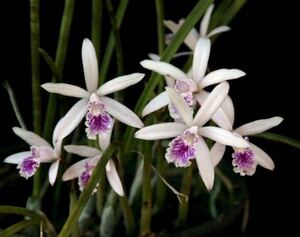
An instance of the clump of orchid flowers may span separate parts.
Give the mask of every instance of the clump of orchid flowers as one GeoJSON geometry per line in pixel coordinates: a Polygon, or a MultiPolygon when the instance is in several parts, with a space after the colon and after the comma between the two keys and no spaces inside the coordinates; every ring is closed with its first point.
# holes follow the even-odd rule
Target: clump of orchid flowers
{"type": "MultiPolygon", "coordinates": [[[[178,67],[164,60],[156,54],[150,54],[151,59],[145,59],[140,62],[141,66],[149,71],[119,76],[99,85],[99,73],[97,56],[93,43],[85,37],[82,44],[82,62],[86,89],[61,82],[57,83],[49,82],[40,86],[48,92],[79,99],[65,114],[57,123],[53,131],[52,146],[43,138],[37,134],[18,127],[13,127],[13,132],[31,146],[29,151],[15,153],[5,158],[4,162],[18,165],[17,169],[21,176],[27,179],[33,177],[43,163],[51,163],[48,174],[50,184],[55,187],[56,180],[69,181],[77,178],[78,188],[86,197],[93,198],[94,194],[107,197],[102,188],[105,184],[100,182],[106,179],[115,193],[121,197],[125,220],[130,214],[130,204],[127,199],[127,193],[134,194],[128,182],[124,183],[127,168],[121,164],[140,163],[140,157],[144,158],[144,173],[138,173],[138,167],[136,177],[146,175],[151,178],[149,167],[155,163],[151,159],[163,149],[163,158],[170,169],[176,168],[181,171],[185,169],[193,168],[194,164],[208,192],[214,189],[215,177],[215,171],[222,158],[232,164],[233,173],[250,176],[254,174],[258,165],[269,170],[273,170],[275,166],[270,156],[252,142],[251,136],[259,134],[280,124],[283,120],[280,116],[258,120],[233,128],[235,118],[234,101],[228,94],[230,87],[228,81],[243,78],[247,73],[235,68],[224,68],[211,71],[208,67],[212,42],[210,38],[231,29],[224,25],[208,31],[211,17],[214,6],[210,5],[201,21],[199,33],[194,27],[183,41],[191,52],[178,54],[179,57],[190,55],[193,60],[188,70],[184,71],[178,67]],[[152,99],[148,98],[140,116],[114,98],[108,96],[141,82],[150,71],[162,75],[160,83],[162,90],[155,90],[152,94],[152,99]],[[81,124],[84,119],[84,137],[71,144],[66,145],[64,140],[77,129],[82,131],[81,124]],[[89,183],[93,176],[100,171],[99,162],[104,159],[104,165],[100,172],[105,172],[105,179],[93,180],[94,186],[90,188],[89,183]],[[152,141],[151,155],[135,149],[141,148],[138,144],[144,144],[143,140],[152,141]],[[136,160],[123,161],[128,154],[139,154],[136,160]],[[125,125],[138,129],[130,137],[130,129],[123,134],[125,125]],[[126,151],[121,144],[131,138],[131,144],[126,151]],[[225,157],[225,146],[231,147],[231,157],[225,157]],[[113,153],[109,153],[111,147],[118,147],[113,153]],[[150,162],[146,162],[146,156],[150,157],[150,162]],[[75,158],[67,159],[70,155],[75,158]],[[108,153],[113,155],[107,158],[108,153]],[[122,125],[120,134],[120,121],[122,125]]],[[[167,43],[171,44],[176,34],[184,24],[185,20],[181,19],[178,24],[170,20],[164,21],[165,27],[172,32],[166,36],[167,43]]],[[[167,173],[157,175],[176,194],[188,197],[189,193],[180,193],[168,183],[167,173]]],[[[143,184],[146,190],[153,189],[152,184],[148,182],[143,184]]],[[[143,192],[143,202],[152,199],[143,192]]],[[[150,230],[149,224],[145,229],[141,223],[141,232],[150,230]]],[[[80,213],[71,211],[69,218],[74,214],[79,218],[80,213]]],[[[144,206],[147,210],[151,214],[151,208],[144,206]]],[[[142,223],[147,222],[143,217],[142,211],[142,223]]]]}

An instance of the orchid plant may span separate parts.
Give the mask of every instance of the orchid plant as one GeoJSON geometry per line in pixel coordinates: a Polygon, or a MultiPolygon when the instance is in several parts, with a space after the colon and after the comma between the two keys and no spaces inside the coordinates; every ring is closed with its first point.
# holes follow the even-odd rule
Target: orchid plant
{"type": "MultiPolygon", "coordinates": [[[[34,105],[34,132],[28,131],[23,127],[13,127],[13,132],[30,146],[30,151],[10,153],[4,160],[5,163],[16,164],[20,175],[27,180],[34,180],[32,197],[25,208],[0,206],[0,212],[13,213],[28,216],[24,221],[7,228],[4,233],[14,234],[29,226],[40,225],[40,237],[45,233],[49,236],[84,236],[87,230],[95,236],[97,231],[102,236],[140,236],[145,237],[161,231],[151,225],[152,218],[161,213],[163,205],[156,204],[158,198],[161,204],[175,194],[179,200],[176,227],[185,227],[188,222],[188,205],[192,197],[190,189],[201,190],[194,195],[223,195],[215,192],[221,180],[215,176],[221,176],[229,194],[233,192],[227,183],[234,182],[233,176],[254,175],[258,165],[272,171],[275,166],[273,160],[260,148],[252,143],[252,135],[258,135],[280,124],[284,118],[278,116],[254,121],[233,129],[235,117],[234,99],[228,95],[230,86],[228,81],[243,77],[247,74],[237,68],[212,70],[208,67],[211,48],[216,35],[231,30],[219,17],[221,13],[232,19],[236,13],[236,5],[229,11],[221,4],[216,6],[218,14],[214,20],[221,25],[211,24],[214,6],[211,0],[203,0],[196,4],[191,14],[177,23],[163,19],[163,1],[156,1],[160,51],[157,55],[151,53],[151,59],[139,59],[142,67],[149,70],[144,73],[134,73],[123,75],[122,45],[120,39],[119,30],[128,1],[121,1],[118,11],[114,14],[112,1],[105,1],[113,30],[104,55],[99,55],[101,43],[100,38],[101,0],[93,0],[93,20],[91,40],[87,38],[82,39],[81,57],[86,89],[66,83],[67,78],[62,79],[56,75],[62,75],[64,58],[52,60],[48,53],[40,49],[54,76],[54,81],[40,83],[36,55],[32,58],[34,105]],[[49,104],[54,103],[58,104],[57,94],[80,99],[70,109],[60,108],[60,115],[57,119],[54,112],[45,114],[45,118],[58,121],[52,133],[52,145],[41,136],[41,88],[50,93],[49,104]],[[68,216],[55,217],[43,213],[44,197],[45,193],[55,191],[56,202],[49,204],[53,209],[58,208],[58,200],[67,200],[64,196],[67,189],[70,194],[70,207],[68,216]],[[119,102],[118,98],[125,98],[123,89],[139,84],[145,83],[145,89],[139,96],[134,112],[126,106],[133,106],[125,99],[119,102]],[[107,68],[112,62],[111,57],[115,45],[118,75],[110,80],[106,80],[107,68]],[[180,55],[190,57],[184,67],[174,59],[179,46],[184,43],[191,51],[180,55]],[[229,162],[232,171],[230,175],[221,172],[223,164],[229,167],[225,151],[226,146],[232,147],[233,152],[229,162]],[[46,180],[41,163],[51,163],[46,180]],[[194,27],[201,18],[199,33],[194,27]],[[173,33],[164,35],[165,27],[173,33]],[[83,119],[86,130],[82,131],[81,123],[83,119]],[[115,126],[118,120],[124,125],[115,126]],[[182,185],[175,181],[182,178],[182,185]],[[153,72],[146,82],[149,71],[153,72]],[[162,75],[166,82],[159,79],[162,75]],[[99,64],[101,57],[104,62],[99,64]]],[[[74,4],[66,2],[65,10],[62,22],[58,52],[65,52],[68,44],[70,25],[74,4]]],[[[31,34],[32,52],[38,52],[40,44],[37,32],[31,34]]],[[[38,0],[31,0],[31,20],[35,23],[38,10],[38,0]]],[[[34,227],[26,231],[31,236],[37,236],[34,227]]],[[[18,118],[22,117],[16,106],[14,108],[18,118]]],[[[45,121],[44,128],[53,126],[45,121]]],[[[15,98],[11,96],[12,103],[16,104],[15,98]]],[[[45,132],[42,136],[46,138],[50,136],[45,132]]],[[[57,57],[66,57],[62,53],[57,57]]],[[[236,4],[243,4],[236,0],[236,4]]]]}

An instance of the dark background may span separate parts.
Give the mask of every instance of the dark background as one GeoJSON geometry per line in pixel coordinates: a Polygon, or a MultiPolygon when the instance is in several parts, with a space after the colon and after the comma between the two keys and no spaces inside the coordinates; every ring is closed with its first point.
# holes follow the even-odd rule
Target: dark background
{"type": "MultiPolygon", "coordinates": [[[[296,1],[270,1],[250,0],[231,24],[232,31],[222,35],[213,46],[210,61],[211,69],[226,68],[238,68],[243,70],[248,74],[245,78],[231,82],[231,92],[236,108],[236,125],[262,118],[266,118],[277,115],[285,118],[284,122],[272,131],[285,135],[300,139],[300,128],[298,124],[299,102],[300,95],[297,83],[299,79],[299,42],[296,7],[296,1]]],[[[267,234],[271,235],[279,232],[288,235],[298,231],[298,217],[300,210],[298,189],[300,154],[297,149],[284,145],[257,139],[253,141],[265,150],[274,160],[276,167],[274,172],[269,171],[259,168],[254,176],[245,178],[248,184],[250,196],[250,218],[247,235],[267,234]]],[[[10,82],[15,92],[20,109],[31,130],[30,58],[29,41],[29,1],[6,1],[0,4],[1,34],[0,45],[1,49],[0,80],[6,79],[10,82]]],[[[156,37],[154,1],[142,1],[134,0],[130,2],[121,33],[125,55],[126,73],[138,71],[144,71],[139,65],[139,61],[147,57],[147,53],[156,51],[156,37]]],[[[83,77],[81,63],[81,43],[83,38],[89,36],[90,32],[89,25],[90,1],[77,1],[65,70],[65,81],[79,85],[83,85],[83,77]]],[[[61,1],[45,1],[41,2],[41,47],[48,51],[50,55],[54,57],[62,9],[61,1]]],[[[5,148],[19,142],[12,133],[11,127],[18,125],[12,110],[5,90],[0,87],[1,131],[1,148],[5,148]]],[[[195,1],[174,1],[168,0],[166,4],[166,18],[176,20],[187,15],[195,1]]],[[[51,78],[46,66],[42,61],[42,82],[48,82],[51,78]]],[[[103,43],[110,29],[107,18],[105,22],[103,43]]],[[[0,204],[12,204],[2,196],[0,204]]],[[[115,76],[112,70],[111,77],[115,76]]],[[[44,97],[47,93],[41,92],[44,97]]]]}

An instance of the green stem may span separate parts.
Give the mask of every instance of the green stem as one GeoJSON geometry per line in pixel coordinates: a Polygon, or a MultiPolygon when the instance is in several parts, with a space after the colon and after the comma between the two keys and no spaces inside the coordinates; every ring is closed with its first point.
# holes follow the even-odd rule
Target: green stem
{"type": "MultiPolygon", "coordinates": [[[[183,177],[182,176],[181,190],[180,192],[185,195],[188,196],[190,195],[191,186],[192,184],[192,179],[193,167],[191,164],[191,166],[185,169],[183,177]]],[[[186,220],[188,212],[189,203],[188,200],[181,202],[180,204],[179,202],[179,207],[177,219],[176,223],[176,227],[182,227],[186,224],[186,220]]]]}
{"type": "Polygon", "coordinates": [[[30,0],[30,15],[31,47],[31,58],[32,80],[32,87],[33,109],[33,126],[35,134],[41,134],[41,102],[40,79],[40,58],[39,51],[40,39],[39,4],[39,0],[30,0]]]}
{"type": "MultiPolygon", "coordinates": [[[[186,19],[183,24],[178,31],[172,41],[164,51],[161,58],[161,61],[168,62],[172,59],[173,56],[177,51],[187,35],[193,27],[199,20],[201,18],[205,11],[212,2],[212,0],[204,0],[198,2],[186,19]]],[[[150,77],[148,82],[139,98],[139,99],[135,107],[135,112],[140,115],[144,107],[149,100],[152,93],[159,82],[160,75],[156,73],[152,73],[150,77]]],[[[128,151],[134,131],[134,128],[128,127],[126,130],[124,137],[124,145],[123,147],[124,151],[128,151]]]]}
{"type": "Polygon", "coordinates": [[[13,236],[14,234],[27,227],[40,224],[40,221],[38,220],[24,220],[19,222],[18,222],[5,229],[1,231],[0,236],[1,237],[6,237],[13,236]]]}
{"type": "MultiPolygon", "coordinates": [[[[112,55],[115,45],[114,35],[113,31],[111,31],[107,44],[102,62],[100,71],[100,73],[101,71],[99,84],[101,85],[105,81],[110,63],[112,55]]],[[[116,20],[116,25],[118,30],[121,26],[126,10],[129,0],[123,0],[121,1],[115,16],[116,20]]]]}
{"type": "Polygon", "coordinates": [[[38,214],[35,212],[25,208],[12,206],[0,206],[0,213],[9,214],[15,214],[29,217],[33,219],[38,219],[40,218],[38,214]]]}
{"type": "MultiPolygon", "coordinates": [[[[71,183],[71,190],[69,194],[70,200],[69,214],[70,213],[73,209],[77,200],[77,198],[74,182],[73,180],[71,183]]],[[[80,235],[80,231],[78,225],[76,225],[74,229],[73,227],[72,234],[72,236],[75,237],[79,237],[80,235]]]]}
{"type": "Polygon", "coordinates": [[[289,137],[273,133],[265,132],[264,133],[256,135],[254,136],[261,138],[277,142],[281,143],[294,147],[298,149],[300,149],[300,141],[289,137]]]}
{"type": "MultiPolygon", "coordinates": [[[[92,31],[91,36],[93,44],[94,45],[98,60],[99,59],[100,58],[101,42],[101,35],[102,25],[101,23],[102,17],[103,1],[101,0],[93,0],[92,3],[92,31]]],[[[99,62],[100,60],[97,61],[99,62]]]]}
{"type": "MultiPolygon", "coordinates": [[[[40,35],[39,12],[39,0],[30,0],[30,23],[31,39],[30,37],[31,43],[31,58],[32,80],[32,85],[33,119],[33,126],[35,134],[41,134],[41,102],[40,79],[40,63],[39,65],[40,59],[39,55],[40,35]]],[[[40,170],[39,168],[34,177],[33,183],[33,187],[32,196],[34,197],[38,197],[40,191],[41,183],[40,170]]]]}
{"type": "Polygon", "coordinates": [[[164,17],[164,0],[155,0],[156,12],[157,29],[158,43],[158,49],[159,55],[162,55],[165,48],[165,28],[163,23],[164,17]]]}
{"type": "Polygon", "coordinates": [[[142,199],[141,214],[140,235],[143,236],[149,236],[151,232],[151,228],[152,206],[152,198],[151,177],[151,153],[152,155],[151,148],[151,142],[145,140],[144,145],[144,154],[143,175],[143,182],[142,199]]]}
{"type": "Polygon", "coordinates": [[[104,152],[101,159],[99,161],[94,169],[89,181],[85,188],[74,205],[72,210],[62,228],[61,232],[59,233],[59,237],[64,237],[68,236],[68,235],[77,224],[76,220],[77,221],[80,215],[88,201],[101,176],[102,175],[100,174],[105,172],[105,167],[108,161],[112,156],[116,148],[113,144],[110,144],[110,145],[104,152]]]}
{"type": "Polygon", "coordinates": [[[124,218],[125,220],[126,232],[127,236],[134,236],[134,235],[136,232],[136,227],[134,218],[132,210],[129,204],[128,199],[126,196],[122,196],[124,197],[120,197],[120,201],[124,218]]]}
{"type": "MultiPolygon", "coordinates": [[[[164,17],[164,0],[155,0],[156,13],[157,31],[158,50],[158,52],[160,56],[162,55],[165,48],[165,28],[163,23],[164,17]]],[[[164,80],[160,80],[159,87],[159,92],[161,92],[164,88],[164,80]]]]}
{"type": "Polygon", "coordinates": [[[113,7],[111,0],[105,0],[106,4],[106,6],[109,16],[112,28],[113,37],[115,42],[116,57],[117,67],[117,71],[119,76],[123,74],[124,72],[123,53],[123,52],[120,35],[119,32],[119,27],[116,20],[114,12],[113,7]]]}
{"type": "MultiPolygon", "coordinates": [[[[73,15],[74,10],[75,0],[65,0],[64,12],[63,13],[60,30],[57,49],[56,52],[55,63],[57,70],[58,68],[59,75],[62,75],[64,65],[68,46],[68,42],[73,15]]],[[[56,97],[53,93],[49,95],[47,110],[45,120],[45,124],[43,134],[45,139],[50,140],[51,136],[54,126],[54,119],[55,119],[57,103],[56,102],[56,97]]],[[[56,77],[52,77],[52,82],[56,81],[56,77]]]]}
{"type": "Polygon", "coordinates": [[[104,171],[101,175],[100,180],[100,185],[96,194],[96,207],[99,218],[100,217],[103,210],[104,204],[105,203],[107,187],[106,174],[104,171]]]}

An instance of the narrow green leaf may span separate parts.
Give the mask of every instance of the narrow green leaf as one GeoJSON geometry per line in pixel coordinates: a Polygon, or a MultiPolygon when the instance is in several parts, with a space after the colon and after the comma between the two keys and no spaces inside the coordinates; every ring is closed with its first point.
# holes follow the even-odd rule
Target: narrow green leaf
{"type": "Polygon", "coordinates": [[[19,222],[15,224],[14,224],[9,227],[5,229],[0,232],[0,237],[8,237],[13,235],[14,234],[27,227],[40,224],[40,221],[38,220],[24,220],[19,222]]]}
{"type": "Polygon", "coordinates": [[[55,64],[52,58],[51,57],[44,49],[40,48],[39,47],[39,51],[41,55],[45,61],[51,71],[53,75],[57,80],[57,81],[61,81],[62,79],[62,77],[61,73],[55,64]]]}
{"type": "Polygon", "coordinates": [[[265,132],[264,133],[256,135],[254,136],[257,137],[262,138],[264,139],[273,141],[281,143],[294,147],[298,149],[300,149],[300,141],[296,139],[295,139],[285,136],[273,133],[265,132]]]}
{"type": "Polygon", "coordinates": [[[0,213],[9,214],[15,214],[29,217],[33,219],[38,219],[41,217],[36,212],[29,210],[25,208],[13,206],[0,206],[0,213]]]}

